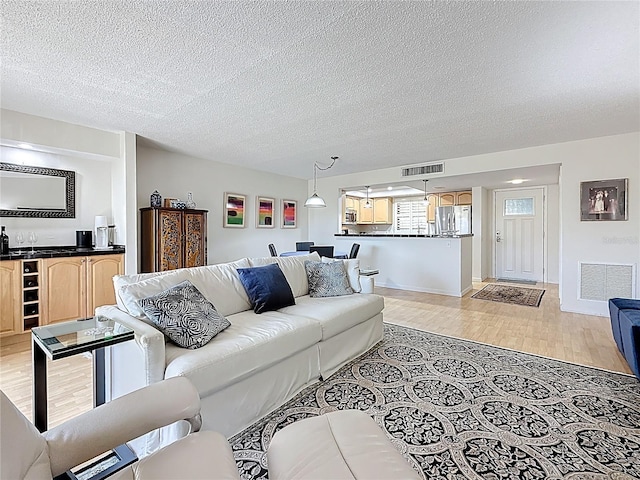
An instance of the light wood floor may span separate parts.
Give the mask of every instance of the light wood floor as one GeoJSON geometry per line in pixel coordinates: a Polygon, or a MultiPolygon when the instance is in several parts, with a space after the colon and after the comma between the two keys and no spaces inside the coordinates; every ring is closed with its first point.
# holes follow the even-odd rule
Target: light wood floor
{"type": "Polygon", "coordinates": [[[513,305],[470,298],[486,283],[474,283],[474,290],[461,298],[376,287],[376,293],[385,296],[384,321],[444,335],[471,340],[570,362],[631,374],[629,367],[614,343],[609,318],[568,313],[559,311],[558,285],[552,284],[539,284],[530,288],[542,288],[546,289],[539,308],[513,305]]]}
{"type": "MultiPolygon", "coordinates": [[[[539,308],[510,305],[470,298],[473,293],[483,287],[486,283],[476,283],[472,292],[460,298],[376,287],[376,293],[385,296],[384,321],[440,334],[467,339],[575,363],[626,373],[631,373],[625,361],[618,351],[613,340],[608,318],[560,312],[557,285],[537,285],[546,290],[539,308]]],[[[49,427],[54,426],[69,418],[92,408],[92,364],[89,357],[75,356],[48,363],[49,395],[49,427]]],[[[25,334],[23,341],[9,345],[7,340],[0,341],[0,387],[28,418],[32,419],[32,373],[30,336],[25,334]]]]}

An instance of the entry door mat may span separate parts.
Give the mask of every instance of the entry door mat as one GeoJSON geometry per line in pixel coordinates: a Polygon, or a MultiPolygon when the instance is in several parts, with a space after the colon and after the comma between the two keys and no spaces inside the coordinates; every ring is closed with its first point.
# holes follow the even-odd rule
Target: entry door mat
{"type": "Polygon", "coordinates": [[[515,279],[500,278],[496,279],[497,282],[508,283],[515,283],[529,285],[536,285],[537,282],[532,280],[521,280],[515,279]]]}
{"type": "Polygon", "coordinates": [[[237,465],[243,479],[268,479],[266,451],[275,432],[296,421],[335,410],[358,409],[370,415],[411,465],[426,479],[572,479],[606,480],[640,478],[640,383],[633,376],[605,371],[393,325],[385,324],[384,341],[327,379],[304,390],[285,405],[231,439],[237,465]]]}
{"type": "Polygon", "coordinates": [[[538,289],[497,284],[487,284],[484,288],[472,295],[472,298],[497,302],[535,307],[539,307],[542,298],[545,291],[544,289],[538,289]]]}

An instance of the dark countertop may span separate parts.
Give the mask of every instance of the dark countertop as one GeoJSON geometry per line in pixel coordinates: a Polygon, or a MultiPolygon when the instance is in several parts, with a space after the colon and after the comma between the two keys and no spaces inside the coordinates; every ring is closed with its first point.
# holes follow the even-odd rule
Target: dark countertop
{"type": "Polygon", "coordinates": [[[456,238],[472,237],[474,234],[447,235],[439,235],[417,234],[350,234],[338,233],[333,235],[336,237],[367,237],[376,238],[381,237],[385,238],[389,237],[394,238],[456,238]]]}
{"type": "Polygon", "coordinates": [[[9,255],[0,255],[0,261],[5,260],[24,260],[44,258],[72,257],[117,254],[125,253],[125,246],[117,245],[112,248],[102,250],[79,248],[72,246],[35,247],[33,254],[30,247],[23,247],[21,255],[16,253],[19,249],[11,247],[9,255]]]}

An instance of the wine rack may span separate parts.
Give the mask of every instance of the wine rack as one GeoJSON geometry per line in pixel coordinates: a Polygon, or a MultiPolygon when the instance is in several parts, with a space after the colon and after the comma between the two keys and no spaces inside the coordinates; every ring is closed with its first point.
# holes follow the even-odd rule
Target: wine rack
{"type": "Polygon", "coordinates": [[[39,260],[22,260],[22,303],[23,325],[25,331],[30,329],[39,325],[40,313],[40,282],[40,266],[41,264],[39,260]]]}

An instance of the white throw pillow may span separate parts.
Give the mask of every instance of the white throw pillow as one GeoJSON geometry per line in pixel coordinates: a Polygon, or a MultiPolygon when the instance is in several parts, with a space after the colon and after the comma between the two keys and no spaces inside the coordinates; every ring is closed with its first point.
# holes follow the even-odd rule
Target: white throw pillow
{"type": "Polygon", "coordinates": [[[187,268],[151,275],[144,280],[133,283],[127,283],[128,278],[114,278],[119,307],[131,315],[147,322],[150,322],[138,302],[139,300],[162,292],[188,279],[197,288],[208,301],[215,305],[217,309],[222,315],[226,316],[250,309],[251,305],[237,273],[237,268],[245,268],[250,266],[246,258],[236,262],[199,267],[187,268]]]}
{"type": "Polygon", "coordinates": [[[350,285],[354,292],[359,293],[361,292],[360,276],[359,259],[347,259],[343,260],[326,257],[322,257],[321,261],[326,263],[333,262],[343,262],[349,281],[350,285]]]}

